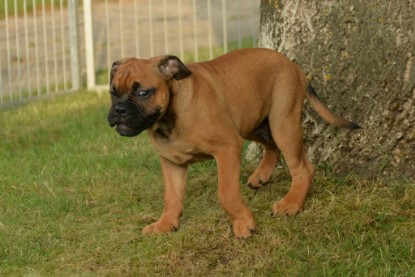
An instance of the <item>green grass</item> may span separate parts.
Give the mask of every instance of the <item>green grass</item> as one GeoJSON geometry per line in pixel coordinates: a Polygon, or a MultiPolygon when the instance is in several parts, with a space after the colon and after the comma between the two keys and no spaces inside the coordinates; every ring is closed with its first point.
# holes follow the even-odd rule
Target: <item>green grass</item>
{"type": "MultiPolygon", "coordinates": [[[[141,229],[160,215],[163,203],[163,188],[158,159],[145,134],[132,138],[123,138],[106,125],[106,117],[109,101],[107,95],[82,92],[0,111],[0,276],[246,276],[415,276],[415,186],[402,180],[391,183],[363,181],[353,177],[338,178],[320,168],[317,172],[314,186],[306,202],[304,212],[293,218],[274,218],[270,216],[272,204],[286,194],[290,181],[286,168],[278,169],[271,183],[256,193],[242,185],[241,190],[257,221],[258,232],[248,240],[235,240],[230,223],[216,198],[217,176],[214,162],[198,164],[190,168],[185,204],[180,230],[170,235],[150,237],[141,235],[141,229]]],[[[245,183],[254,166],[244,162],[241,183],[245,183]]]]}

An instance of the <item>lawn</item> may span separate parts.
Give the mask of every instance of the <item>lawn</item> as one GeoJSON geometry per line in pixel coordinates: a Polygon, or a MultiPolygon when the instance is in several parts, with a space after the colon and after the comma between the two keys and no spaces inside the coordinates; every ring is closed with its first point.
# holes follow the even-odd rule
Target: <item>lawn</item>
{"type": "Polygon", "coordinates": [[[163,236],[142,236],[141,229],[158,218],[163,206],[163,185],[157,156],[150,146],[146,133],[134,138],[122,138],[106,124],[106,113],[109,106],[109,97],[104,93],[79,92],[0,111],[0,276],[255,276],[415,276],[415,185],[403,180],[389,182],[360,180],[352,174],[346,177],[338,177],[318,167],[313,188],[306,202],[304,212],[294,218],[274,218],[270,216],[272,204],[286,194],[291,180],[285,167],[277,169],[272,182],[259,191],[252,191],[244,185],[254,165],[244,162],[241,180],[244,198],[253,211],[257,221],[257,233],[248,240],[235,239],[230,224],[216,197],[217,175],[214,161],[191,165],[181,226],[177,232],[163,236]]]}

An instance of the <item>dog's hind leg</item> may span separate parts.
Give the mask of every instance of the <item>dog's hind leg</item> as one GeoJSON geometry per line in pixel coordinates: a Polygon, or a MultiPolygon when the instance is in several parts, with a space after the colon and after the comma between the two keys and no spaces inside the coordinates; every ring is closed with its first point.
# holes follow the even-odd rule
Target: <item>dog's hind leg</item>
{"type": "Polygon", "coordinates": [[[274,170],[279,160],[280,152],[272,137],[271,132],[269,125],[268,119],[265,119],[252,133],[248,135],[247,139],[253,141],[257,142],[263,145],[264,149],[261,161],[256,169],[249,178],[247,184],[250,188],[254,189],[258,189],[267,184],[270,180],[274,170]]]}
{"type": "Polygon", "coordinates": [[[258,189],[262,187],[267,184],[270,180],[274,170],[279,160],[280,151],[274,142],[273,144],[262,144],[264,147],[263,155],[261,161],[256,169],[249,178],[247,184],[250,188],[254,189],[258,189]]]}
{"type": "Polygon", "coordinates": [[[297,113],[288,113],[278,112],[274,113],[270,125],[273,137],[282,153],[289,168],[292,179],[291,188],[285,197],[280,201],[273,205],[273,214],[281,216],[290,215],[294,215],[301,211],[307,194],[312,183],[312,179],[314,172],[314,168],[307,156],[303,143],[303,134],[300,117],[301,113],[297,113]]]}

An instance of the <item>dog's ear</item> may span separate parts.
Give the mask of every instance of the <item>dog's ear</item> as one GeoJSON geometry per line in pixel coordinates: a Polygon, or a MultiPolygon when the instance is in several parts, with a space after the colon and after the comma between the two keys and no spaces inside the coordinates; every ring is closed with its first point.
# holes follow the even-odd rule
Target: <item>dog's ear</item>
{"type": "Polygon", "coordinates": [[[165,56],[161,61],[158,66],[158,67],[160,71],[164,76],[178,80],[185,78],[191,75],[191,71],[187,68],[179,58],[175,56],[165,56]]]}
{"type": "Polygon", "coordinates": [[[110,74],[110,86],[111,84],[113,79],[119,67],[123,62],[123,60],[116,60],[118,61],[114,61],[111,67],[110,74]]]}

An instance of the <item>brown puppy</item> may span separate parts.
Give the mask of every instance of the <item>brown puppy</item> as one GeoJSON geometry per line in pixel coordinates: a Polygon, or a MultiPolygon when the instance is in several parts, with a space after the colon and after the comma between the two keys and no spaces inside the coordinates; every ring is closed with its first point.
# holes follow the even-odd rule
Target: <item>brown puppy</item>
{"type": "Polygon", "coordinates": [[[357,125],[342,118],[333,115],[319,100],[300,69],[286,57],[276,51],[264,49],[246,49],[232,52],[210,61],[185,65],[176,56],[160,56],[145,60],[141,59],[129,58],[114,62],[111,72],[110,88],[112,104],[108,117],[111,126],[116,126],[118,133],[124,136],[134,136],[146,129],[154,147],[160,156],[165,185],[164,210],[158,221],[145,227],[142,232],[148,234],[170,232],[178,228],[183,206],[188,164],[211,158],[217,161],[219,185],[218,193],[221,204],[230,217],[236,237],[249,237],[255,228],[255,220],[249,208],[245,205],[239,190],[241,154],[244,139],[256,141],[264,145],[265,149],[262,159],[258,167],[248,180],[250,187],[257,188],[268,182],[279,159],[280,150],[283,153],[292,177],[291,189],[286,196],[272,207],[273,215],[294,215],[302,209],[305,198],[312,182],[314,167],[306,155],[303,143],[303,132],[301,124],[301,115],[305,97],[323,119],[336,126],[354,129],[357,125]]]}

